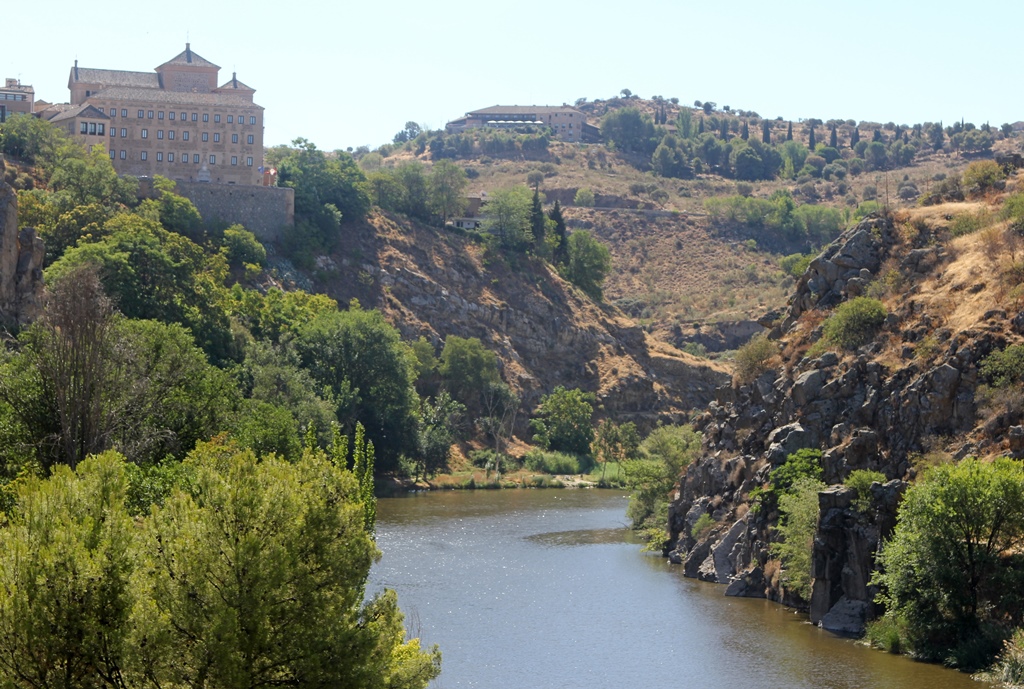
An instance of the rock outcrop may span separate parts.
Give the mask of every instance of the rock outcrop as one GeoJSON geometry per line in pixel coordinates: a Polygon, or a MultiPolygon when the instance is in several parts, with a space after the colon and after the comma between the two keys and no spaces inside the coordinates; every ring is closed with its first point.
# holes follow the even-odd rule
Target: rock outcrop
{"type": "MultiPolygon", "coordinates": [[[[889,219],[874,217],[847,231],[811,263],[787,309],[762,320],[784,347],[782,366],[741,387],[722,387],[697,423],[704,436],[703,455],[689,467],[670,506],[671,560],[682,564],[686,575],[726,584],[728,595],[764,596],[809,610],[812,621],[840,633],[858,634],[873,615],[874,591],[869,584],[879,543],[894,529],[898,500],[914,470],[912,460],[936,438],[969,438],[978,423],[974,392],[978,384],[978,362],[1006,342],[1005,330],[993,323],[999,316],[986,313],[984,324],[954,332],[927,310],[919,287],[951,260],[941,246],[923,235],[909,241],[889,219]],[[779,514],[749,509],[750,491],[767,483],[770,470],[800,448],[821,449],[825,483],[833,486],[820,495],[819,523],[814,543],[811,599],[799,600],[769,574],[770,544],[779,514]],[[801,355],[821,334],[822,310],[863,293],[882,268],[898,271],[903,291],[898,313],[890,314],[878,339],[854,352],[827,352],[814,358],[801,355]],[[856,469],[881,472],[889,482],[872,486],[870,504],[854,503],[854,491],[839,485],[856,469]],[[719,526],[699,543],[689,536],[694,523],[704,512],[710,514],[719,526]],[[928,339],[928,350],[916,345],[928,339]]],[[[1006,427],[1010,452],[1024,452],[1024,431],[1006,427]]],[[[961,448],[961,454],[977,450],[969,442],[961,448]]]]}
{"type": "Polygon", "coordinates": [[[18,229],[17,196],[13,188],[4,181],[5,164],[0,157],[0,324],[22,325],[35,319],[41,313],[43,285],[42,269],[45,253],[42,241],[31,228],[18,229]]]}

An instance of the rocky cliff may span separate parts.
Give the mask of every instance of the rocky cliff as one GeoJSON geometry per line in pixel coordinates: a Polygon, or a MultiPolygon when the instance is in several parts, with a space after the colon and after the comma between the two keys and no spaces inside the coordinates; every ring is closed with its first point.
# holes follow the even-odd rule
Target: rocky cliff
{"type": "Polygon", "coordinates": [[[786,309],[762,319],[781,348],[778,365],[747,385],[723,387],[696,424],[705,436],[702,456],[686,471],[670,506],[671,559],[683,566],[686,575],[726,584],[725,595],[766,597],[809,609],[812,621],[840,633],[859,633],[872,614],[875,591],[868,585],[879,544],[892,530],[900,494],[915,472],[914,461],[937,448],[957,457],[1002,452],[1024,433],[1011,414],[980,414],[975,395],[979,383],[978,362],[993,350],[1019,340],[1024,318],[996,306],[1006,294],[992,247],[971,236],[951,240],[942,225],[951,212],[932,211],[898,219],[871,217],[845,233],[812,262],[786,309]],[[778,513],[751,509],[751,490],[767,483],[769,472],[802,447],[822,450],[825,482],[833,486],[819,495],[819,520],[813,548],[813,591],[808,602],[783,588],[769,550],[778,513]],[[869,289],[888,305],[889,314],[878,337],[856,351],[809,349],[820,337],[828,309],[869,289]],[[857,468],[882,472],[888,482],[873,484],[868,507],[854,506],[855,491],[840,484],[857,468]],[[704,512],[713,516],[717,526],[698,542],[689,533],[704,512]]]}
{"type": "Polygon", "coordinates": [[[379,308],[406,338],[426,337],[439,349],[447,335],[479,338],[500,357],[503,378],[521,395],[526,409],[532,409],[542,396],[559,385],[581,388],[596,393],[600,414],[650,427],[658,422],[681,423],[692,409],[705,407],[713,398],[714,390],[730,379],[726,369],[710,361],[693,357],[655,339],[614,307],[595,303],[559,277],[546,263],[523,255],[499,256],[461,235],[378,213],[365,224],[350,226],[342,248],[334,257],[321,257],[317,288],[344,303],[357,297],[364,306],[379,308]]]}
{"type": "Polygon", "coordinates": [[[0,325],[21,325],[35,319],[40,314],[43,285],[42,270],[45,253],[42,241],[31,228],[18,229],[17,196],[13,188],[4,181],[5,164],[0,156],[0,325]]]}

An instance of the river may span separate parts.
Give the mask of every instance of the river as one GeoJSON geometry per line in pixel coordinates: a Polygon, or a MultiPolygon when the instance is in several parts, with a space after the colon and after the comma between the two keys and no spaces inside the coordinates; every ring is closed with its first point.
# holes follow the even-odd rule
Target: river
{"type": "Polygon", "coordinates": [[[443,652],[442,675],[431,685],[435,689],[624,689],[755,688],[762,689],[960,689],[985,687],[963,674],[879,652],[819,630],[787,608],[763,600],[724,598],[724,587],[688,579],[661,557],[642,553],[625,526],[626,497],[621,492],[589,490],[503,490],[424,493],[378,501],[377,542],[384,555],[372,571],[368,591],[395,588],[410,631],[427,645],[437,643],[443,652]]]}

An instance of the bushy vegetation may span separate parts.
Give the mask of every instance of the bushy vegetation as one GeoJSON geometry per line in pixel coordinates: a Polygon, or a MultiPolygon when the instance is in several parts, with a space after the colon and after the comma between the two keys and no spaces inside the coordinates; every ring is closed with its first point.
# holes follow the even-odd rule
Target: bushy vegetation
{"type": "Polygon", "coordinates": [[[735,356],[736,380],[741,383],[749,383],[772,368],[779,355],[779,349],[777,344],[771,340],[764,334],[757,334],[749,342],[738,349],[735,356]]]}
{"type": "Polygon", "coordinates": [[[847,349],[855,349],[871,341],[887,317],[887,311],[879,300],[868,297],[857,297],[839,305],[823,324],[823,339],[830,344],[847,349]]]}
{"type": "Polygon", "coordinates": [[[892,628],[900,630],[900,646],[921,658],[968,669],[986,667],[996,655],[1009,630],[1024,623],[1024,605],[1019,594],[1023,583],[1024,569],[1019,552],[1024,540],[1024,467],[1014,460],[1000,459],[988,464],[969,458],[957,464],[945,464],[930,469],[906,492],[893,536],[885,545],[880,555],[881,570],[872,581],[883,588],[878,600],[885,604],[892,628]]]}
{"type": "Polygon", "coordinates": [[[867,511],[871,504],[871,495],[870,488],[873,483],[886,483],[886,476],[880,472],[867,470],[853,470],[844,482],[844,485],[855,490],[857,494],[854,504],[856,508],[862,512],[867,511]]]}
{"type": "Polygon", "coordinates": [[[633,490],[627,512],[633,527],[644,532],[653,548],[660,548],[666,538],[668,495],[671,488],[679,479],[685,469],[699,454],[702,436],[689,426],[672,426],[666,425],[657,427],[640,443],[639,458],[625,461],[622,465],[627,485],[633,490]]]}
{"type": "MultiPolygon", "coordinates": [[[[778,497],[778,506],[780,517],[777,532],[782,540],[772,544],[770,551],[782,561],[781,581],[786,590],[796,594],[805,601],[810,601],[812,580],[811,567],[814,535],[816,530],[819,510],[818,494],[826,487],[819,479],[802,473],[785,487],[778,486],[782,492],[778,497]]],[[[780,479],[773,475],[773,482],[780,479]]],[[[786,464],[774,473],[781,471],[786,464]]]]}
{"type": "Polygon", "coordinates": [[[543,397],[537,411],[538,417],[530,421],[534,432],[534,440],[543,448],[579,455],[589,454],[594,437],[594,430],[592,422],[594,395],[578,389],[567,389],[559,385],[553,392],[543,397]]]}
{"type": "Polygon", "coordinates": [[[846,226],[848,219],[841,209],[809,204],[798,205],[787,190],[777,190],[767,199],[739,195],[709,198],[705,202],[705,208],[714,223],[740,230],[760,243],[802,244],[808,246],[819,246],[834,240],[846,226]]]}
{"type": "Polygon", "coordinates": [[[584,473],[589,467],[589,462],[575,455],[555,451],[533,450],[526,454],[524,458],[524,467],[530,471],[539,472],[555,475],[571,475],[584,473]]]}

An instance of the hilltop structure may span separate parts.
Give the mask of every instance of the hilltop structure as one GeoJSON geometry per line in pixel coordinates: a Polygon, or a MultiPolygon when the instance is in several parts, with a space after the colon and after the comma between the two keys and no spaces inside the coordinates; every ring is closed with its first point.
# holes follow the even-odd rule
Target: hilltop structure
{"type": "Polygon", "coordinates": [[[30,114],[34,112],[35,104],[35,96],[33,86],[21,84],[19,79],[6,78],[4,86],[0,88],[0,123],[4,122],[13,114],[30,114]]]}
{"type": "Polygon", "coordinates": [[[596,127],[587,124],[585,113],[567,105],[557,106],[506,106],[496,105],[466,113],[464,117],[452,121],[446,124],[446,131],[454,133],[480,127],[503,129],[513,129],[526,126],[549,127],[557,139],[573,142],[588,140],[590,136],[598,131],[596,127]]]}
{"type": "Polygon", "coordinates": [[[190,44],[186,43],[185,50],[150,72],[139,72],[79,67],[77,59],[69,74],[70,104],[48,107],[41,116],[89,143],[103,143],[118,173],[144,177],[158,174],[182,182],[209,182],[232,185],[260,185],[263,179],[263,108],[253,102],[254,89],[238,80],[237,74],[218,87],[219,67],[191,50],[190,44]]]}

